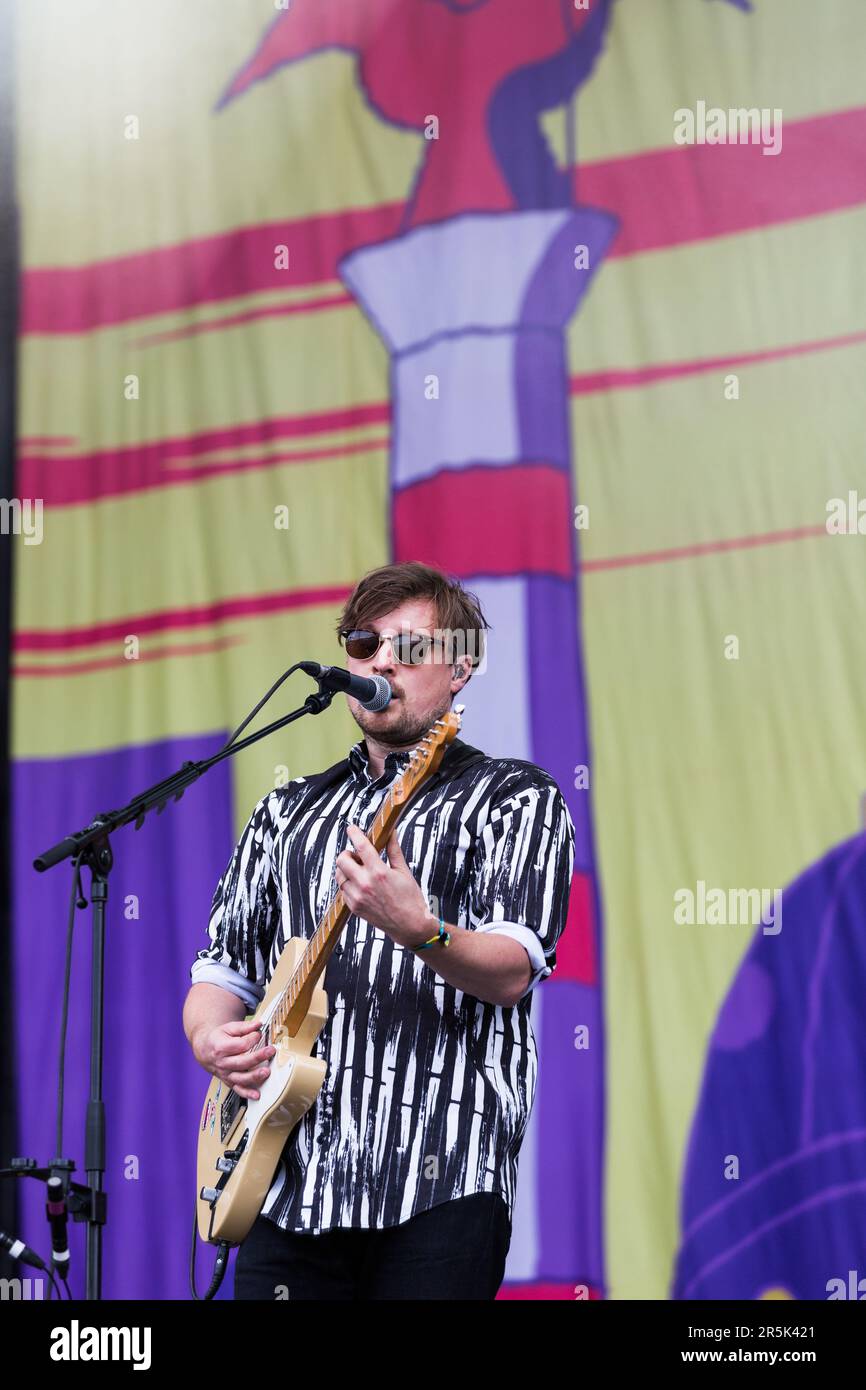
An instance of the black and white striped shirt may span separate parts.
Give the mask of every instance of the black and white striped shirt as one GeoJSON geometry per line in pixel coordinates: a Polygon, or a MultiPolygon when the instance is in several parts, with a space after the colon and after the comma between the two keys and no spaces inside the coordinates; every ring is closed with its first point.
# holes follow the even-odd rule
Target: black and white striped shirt
{"type": "MultiPolygon", "coordinates": [[[[424,960],[442,947],[419,954],[394,943],[386,933],[355,915],[350,916],[323,975],[330,1013],[312,1054],[328,1061],[328,1071],[316,1101],[289,1137],[261,1212],[284,1229],[314,1233],[337,1227],[387,1228],[445,1201],[478,1192],[500,1192],[512,1215],[520,1147],[535,1094],[538,1055],[530,1020],[532,988],[555,968],[555,944],[565,925],[574,857],[574,825],[561,792],[546,771],[522,759],[493,759],[457,738],[447,745],[439,768],[414,796],[397,822],[397,837],[408,864],[436,915],[464,929],[504,933],[524,945],[534,970],[528,989],[513,1008],[486,1003],[446,983],[424,960]]],[[[311,937],[336,890],[335,859],[350,843],[345,830],[347,819],[368,831],[390,786],[408,761],[409,752],[390,752],[382,776],[372,779],[363,739],[333,768],[274,789],[256,805],[215,892],[208,930],[212,945],[200,951],[191,968],[191,981],[217,984],[240,996],[253,1011],[262,997],[288,935],[311,937]]]]}

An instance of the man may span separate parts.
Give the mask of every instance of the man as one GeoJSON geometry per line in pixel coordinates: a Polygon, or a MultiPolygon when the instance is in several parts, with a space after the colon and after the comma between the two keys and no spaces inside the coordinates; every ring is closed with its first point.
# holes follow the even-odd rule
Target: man
{"type": "Polygon", "coordinates": [[[501,1283],[510,1239],[518,1154],[536,1090],[537,1054],[530,1022],[531,989],[555,967],[555,944],[564,927],[574,858],[574,826],[562,795],[548,773],[525,760],[490,758],[458,737],[447,745],[440,767],[410,801],[381,857],[364,834],[418,741],[449,708],[480,662],[487,623],[474,596],[438,570],[412,561],[371,571],[355,588],[337,623],[350,672],[387,678],[394,696],[386,708],[372,714],[347,695],[353,717],[365,735],[335,767],[271,791],[256,805],[214,896],[209,926],[210,946],[197,954],[184,1013],[185,1030],[199,1064],[247,1098],[256,1098],[275,1048],[253,1047],[258,1027],[244,1017],[258,1006],[288,935],[311,936],[338,887],[352,912],[323,977],[330,1015],[313,1052],[329,1064],[318,1099],[290,1135],[260,1215],[237,1253],[235,1298],[493,1299],[501,1283]]]}

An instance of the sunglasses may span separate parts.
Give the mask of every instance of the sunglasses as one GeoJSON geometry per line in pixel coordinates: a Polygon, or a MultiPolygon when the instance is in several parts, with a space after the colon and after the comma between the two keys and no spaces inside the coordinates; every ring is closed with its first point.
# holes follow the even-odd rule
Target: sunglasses
{"type": "MultiPolygon", "coordinates": [[[[390,638],[393,654],[398,663],[405,665],[419,665],[425,662],[433,645],[444,646],[443,640],[423,633],[401,633],[390,638]]],[[[372,630],[355,629],[341,632],[340,639],[348,655],[357,660],[368,660],[375,656],[386,637],[372,630]]]]}

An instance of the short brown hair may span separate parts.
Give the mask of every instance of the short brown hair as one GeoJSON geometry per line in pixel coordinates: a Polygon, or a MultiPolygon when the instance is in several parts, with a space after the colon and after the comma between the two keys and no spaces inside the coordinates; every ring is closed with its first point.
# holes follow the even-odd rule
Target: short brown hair
{"type": "Polygon", "coordinates": [[[433,601],[437,630],[444,630],[449,636],[451,654],[457,644],[457,655],[469,659],[473,670],[482,662],[485,648],[484,630],[490,626],[483,614],[477,596],[462,587],[459,580],[421,562],[411,561],[386,565],[368,572],[358,583],[344,606],[337,624],[338,638],[343,632],[358,628],[413,599],[428,599],[433,601]],[[474,636],[467,642],[470,632],[474,636]]]}

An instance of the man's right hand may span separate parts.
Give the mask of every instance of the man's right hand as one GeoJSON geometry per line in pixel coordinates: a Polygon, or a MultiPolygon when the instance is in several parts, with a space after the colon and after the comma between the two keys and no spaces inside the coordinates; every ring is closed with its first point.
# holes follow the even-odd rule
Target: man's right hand
{"type": "Polygon", "coordinates": [[[242,1098],[257,1100],[261,1095],[255,1086],[264,1083],[270,1071],[269,1060],[277,1052],[273,1045],[254,1046],[260,1038],[262,1023],[253,1019],[223,1023],[208,1029],[202,1029],[196,1039],[193,1053],[200,1065],[231,1087],[242,1098]]]}

